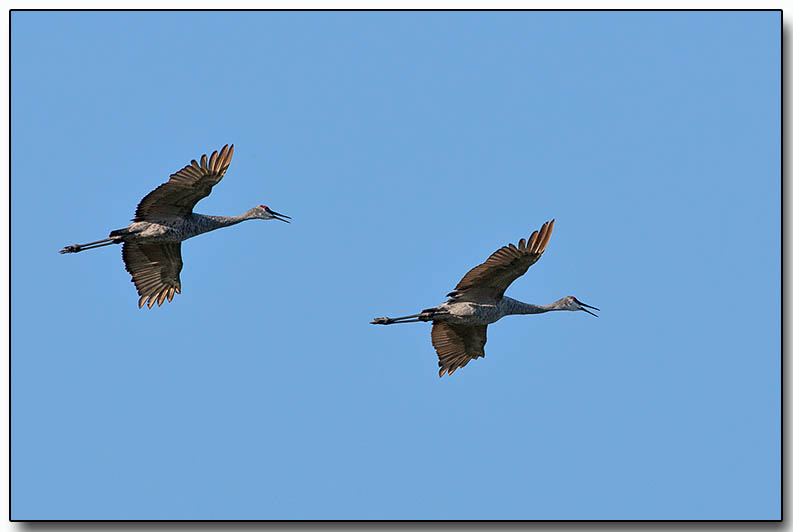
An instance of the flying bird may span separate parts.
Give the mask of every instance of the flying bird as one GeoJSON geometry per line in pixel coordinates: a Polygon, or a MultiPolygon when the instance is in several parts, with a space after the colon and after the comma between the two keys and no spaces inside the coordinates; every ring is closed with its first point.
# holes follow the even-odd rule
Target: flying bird
{"type": "Polygon", "coordinates": [[[210,194],[213,186],[220,182],[228,169],[235,147],[226,145],[218,152],[214,151],[208,159],[206,155],[201,156],[200,164],[194,160],[182,169],[171,175],[170,179],[145,196],[138,205],[132,222],[128,227],[111,231],[108,238],[84,244],[77,244],[64,247],[59,253],[73,253],[114,244],[122,244],[122,258],[140,297],[138,303],[139,309],[148,302],[149,309],[156,303],[159,307],[165,300],[172,301],[174,294],[181,292],[180,272],[182,268],[181,242],[203,233],[253,219],[275,219],[289,223],[290,217],[276,212],[264,205],[255,206],[241,215],[228,217],[204,215],[192,212],[196,203],[210,194]]]}
{"type": "Polygon", "coordinates": [[[571,295],[547,305],[537,305],[526,303],[504,296],[505,290],[532,265],[538,261],[546,249],[552,233],[555,219],[543,224],[540,230],[532,233],[528,240],[522,238],[517,246],[510,244],[497,250],[483,263],[470,270],[447,296],[449,300],[438,306],[423,310],[418,314],[396,318],[383,317],[374,319],[371,324],[385,325],[414,322],[432,322],[431,340],[439,358],[439,376],[450,375],[473,359],[485,356],[484,349],[486,341],[487,326],[508,315],[525,314],[536,314],[558,310],[583,311],[597,317],[590,309],[601,310],[583,303],[571,295]]]}

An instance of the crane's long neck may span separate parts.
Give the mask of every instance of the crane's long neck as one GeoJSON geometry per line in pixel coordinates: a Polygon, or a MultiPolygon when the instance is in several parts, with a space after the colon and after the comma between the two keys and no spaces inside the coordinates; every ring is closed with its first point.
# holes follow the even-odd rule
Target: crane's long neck
{"type": "Polygon", "coordinates": [[[256,209],[251,209],[240,215],[234,216],[220,216],[206,215],[194,213],[191,215],[192,221],[197,231],[196,234],[200,234],[220,228],[231,226],[247,220],[259,218],[254,214],[256,209]]]}
{"type": "Polygon", "coordinates": [[[504,309],[504,315],[537,314],[555,310],[561,310],[557,305],[558,301],[547,305],[536,305],[519,301],[505,296],[502,300],[502,304],[504,309]]]}

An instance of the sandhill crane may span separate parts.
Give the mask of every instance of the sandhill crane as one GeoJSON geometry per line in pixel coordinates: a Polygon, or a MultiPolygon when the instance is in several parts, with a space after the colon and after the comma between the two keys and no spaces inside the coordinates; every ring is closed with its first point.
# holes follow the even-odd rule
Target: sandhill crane
{"type": "Polygon", "coordinates": [[[290,217],[276,212],[264,205],[258,205],[238,216],[229,217],[204,215],[191,212],[196,203],[210,194],[213,186],[220,182],[228,168],[235,147],[226,145],[218,152],[214,151],[208,160],[204,153],[199,164],[194,160],[142,199],[138,205],[132,222],[128,227],[111,231],[109,238],[84,244],[77,244],[64,247],[59,253],[73,253],[109,245],[123,243],[122,258],[140,297],[138,303],[140,309],[147,301],[150,309],[156,302],[159,307],[167,299],[170,303],[175,293],[182,292],[179,274],[182,268],[181,242],[203,233],[253,219],[275,219],[289,223],[290,217]]]}
{"type": "Polygon", "coordinates": [[[584,311],[596,317],[597,315],[586,309],[601,310],[583,303],[571,295],[547,305],[533,305],[504,296],[505,291],[511,283],[524,274],[543,254],[547,246],[554,227],[554,219],[542,225],[539,231],[534,231],[528,240],[521,239],[517,247],[512,244],[502,247],[496,251],[483,263],[470,270],[447,296],[449,300],[438,306],[424,310],[418,314],[396,318],[376,318],[370,323],[384,325],[413,322],[433,322],[431,340],[439,358],[439,376],[450,375],[473,359],[484,356],[487,326],[508,315],[542,313],[555,310],[584,311]]]}

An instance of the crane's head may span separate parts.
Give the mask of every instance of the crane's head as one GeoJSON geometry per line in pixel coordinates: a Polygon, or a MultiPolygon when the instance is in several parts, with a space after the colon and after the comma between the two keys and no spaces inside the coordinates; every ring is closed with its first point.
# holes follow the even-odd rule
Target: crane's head
{"type": "Polygon", "coordinates": [[[291,217],[275,212],[265,205],[259,205],[253,208],[257,217],[265,220],[274,219],[282,221],[290,224],[291,217]]]}
{"type": "Polygon", "coordinates": [[[598,318],[596,314],[586,309],[601,310],[596,307],[583,303],[573,296],[569,296],[562,298],[560,306],[563,310],[578,311],[583,311],[598,318]]]}

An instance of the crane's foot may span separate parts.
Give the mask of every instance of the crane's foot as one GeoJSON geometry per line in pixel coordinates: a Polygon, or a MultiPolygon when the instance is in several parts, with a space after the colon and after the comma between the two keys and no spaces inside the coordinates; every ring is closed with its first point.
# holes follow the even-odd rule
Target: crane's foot
{"type": "Polygon", "coordinates": [[[384,317],[379,317],[370,322],[370,324],[379,324],[386,325],[390,324],[394,322],[395,321],[390,318],[384,317]]]}
{"type": "Polygon", "coordinates": [[[66,246],[61,250],[58,252],[61,254],[70,253],[74,253],[82,251],[82,247],[79,245],[69,245],[71,246],[66,246]]]}

